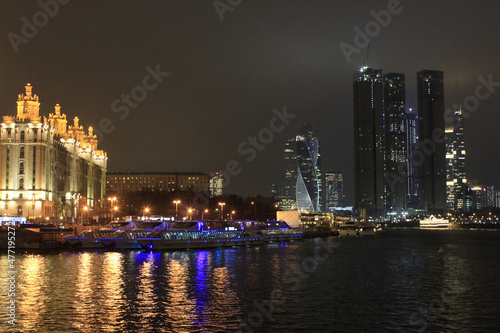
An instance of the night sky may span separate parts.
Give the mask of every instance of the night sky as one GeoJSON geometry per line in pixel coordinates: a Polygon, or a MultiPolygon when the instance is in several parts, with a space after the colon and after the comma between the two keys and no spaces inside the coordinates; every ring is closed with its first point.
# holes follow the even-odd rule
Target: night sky
{"type": "MultiPolygon", "coordinates": [[[[24,85],[30,81],[41,102],[41,113],[46,116],[58,102],[70,120],[77,115],[84,126],[115,128],[103,135],[100,147],[109,154],[109,171],[208,171],[225,169],[228,161],[235,160],[241,164],[242,173],[231,178],[227,192],[243,195],[270,195],[271,184],[282,181],[284,175],[283,142],[294,135],[300,122],[312,122],[321,147],[323,169],[344,169],[347,204],[353,204],[353,151],[352,72],[363,65],[367,51],[365,47],[348,63],[338,44],[344,42],[354,46],[355,26],[364,30],[367,23],[375,20],[370,11],[387,10],[389,1],[373,1],[223,0],[219,2],[238,4],[224,13],[222,22],[212,1],[106,0],[69,1],[45,23],[37,0],[0,1],[0,115],[15,114],[17,94],[24,92],[24,85]],[[284,110],[297,116],[262,149],[250,163],[237,150],[239,145],[266,127],[274,116],[273,109],[284,110]],[[137,106],[122,108],[121,96],[142,85],[148,67],[169,73],[137,106]],[[8,33],[22,37],[23,17],[32,23],[34,14],[41,24],[37,33],[18,45],[16,54],[8,33]]],[[[416,72],[423,69],[443,70],[445,78],[445,107],[449,108],[475,93],[479,75],[500,82],[499,1],[429,0],[401,0],[398,14],[393,14],[389,24],[372,37],[367,65],[384,71],[405,73],[407,84],[407,106],[416,109],[416,72]]],[[[479,178],[481,184],[500,186],[500,86],[465,121],[468,178],[479,178]]],[[[150,79],[149,86],[157,85],[150,79]]]]}

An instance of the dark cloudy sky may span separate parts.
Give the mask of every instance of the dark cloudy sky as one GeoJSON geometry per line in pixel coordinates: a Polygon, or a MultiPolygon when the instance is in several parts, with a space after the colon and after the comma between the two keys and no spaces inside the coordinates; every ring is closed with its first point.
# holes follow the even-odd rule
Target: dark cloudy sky
{"type": "MultiPolygon", "coordinates": [[[[98,127],[102,119],[108,118],[114,127],[113,132],[104,135],[101,146],[108,154],[110,171],[208,171],[224,169],[229,160],[241,162],[243,172],[230,180],[229,193],[269,195],[271,184],[280,181],[283,175],[283,142],[296,134],[296,127],[304,120],[313,124],[320,142],[324,169],[344,169],[348,204],[353,202],[352,72],[363,64],[366,52],[353,56],[351,64],[347,62],[339,46],[342,41],[353,45],[356,25],[362,29],[373,19],[369,12],[387,9],[388,1],[356,0],[331,1],[265,0],[246,0],[226,13],[221,21],[211,0],[172,1],[162,0],[73,0],[59,8],[59,12],[14,51],[8,33],[22,35],[23,17],[33,23],[33,15],[43,23],[43,15],[36,15],[41,9],[37,0],[0,1],[0,114],[14,114],[17,96],[29,81],[41,100],[42,113],[47,115],[58,102],[69,117],[78,116],[83,124],[98,127]],[[273,108],[282,109],[298,116],[249,163],[236,151],[239,144],[269,125],[273,108]],[[123,119],[110,108],[113,101],[140,84],[147,73],[146,66],[157,67],[171,74],[123,119]]],[[[500,81],[499,0],[430,0],[401,0],[402,13],[393,15],[390,24],[372,39],[367,65],[391,72],[406,73],[408,107],[416,108],[416,72],[423,69],[443,70],[445,77],[445,103],[448,108],[474,93],[480,76],[492,74],[494,81],[500,81]]],[[[479,178],[482,183],[500,186],[500,87],[466,120],[467,171],[470,178],[479,178]]]]}

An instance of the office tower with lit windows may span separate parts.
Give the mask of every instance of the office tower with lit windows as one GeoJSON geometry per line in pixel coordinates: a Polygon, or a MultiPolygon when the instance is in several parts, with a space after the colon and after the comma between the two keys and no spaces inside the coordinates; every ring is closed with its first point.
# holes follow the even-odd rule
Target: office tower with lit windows
{"type": "Polygon", "coordinates": [[[331,170],[329,171],[325,171],[324,176],[325,181],[326,207],[325,207],[327,212],[340,208],[344,207],[343,180],[343,171],[331,170]]]}
{"type": "Polygon", "coordinates": [[[398,73],[388,73],[383,76],[384,86],[384,127],[385,155],[384,157],[385,171],[384,175],[385,207],[386,212],[397,213],[407,210],[407,156],[406,133],[405,89],[405,75],[398,73]]]}
{"type": "Polygon", "coordinates": [[[296,144],[296,140],[297,139],[293,138],[286,141],[284,145],[285,174],[285,181],[283,191],[283,197],[279,203],[280,209],[285,210],[297,210],[296,199],[296,186],[298,169],[297,164],[296,144]]]}
{"type": "Polygon", "coordinates": [[[354,145],[355,197],[355,209],[362,218],[370,216],[383,214],[384,206],[384,157],[383,124],[383,87],[382,70],[364,67],[354,72],[353,87],[354,145]]]}
{"type": "Polygon", "coordinates": [[[418,116],[412,113],[411,107],[406,115],[406,138],[407,160],[406,164],[407,176],[407,207],[413,209],[418,208],[419,200],[419,189],[418,168],[416,156],[418,137],[418,116]]]}
{"type": "Polygon", "coordinates": [[[465,169],[465,162],[466,154],[464,136],[463,116],[461,107],[456,107],[453,111],[452,115],[446,124],[446,154],[447,176],[446,180],[447,200],[447,210],[454,212],[462,212],[465,208],[465,196],[467,184],[465,169]]]}
{"type": "Polygon", "coordinates": [[[444,112],[444,79],[442,71],[423,70],[417,73],[417,88],[419,127],[419,145],[418,149],[421,153],[420,155],[423,159],[419,169],[420,189],[420,208],[426,210],[431,213],[444,213],[447,207],[446,186],[446,148],[444,136],[445,127],[444,112]]]}
{"type": "Polygon", "coordinates": [[[297,210],[311,212],[320,212],[322,203],[321,198],[322,193],[321,166],[321,159],[318,138],[314,137],[313,126],[307,123],[304,123],[299,126],[299,134],[295,138],[296,146],[297,178],[296,185],[296,194],[297,210]]]}

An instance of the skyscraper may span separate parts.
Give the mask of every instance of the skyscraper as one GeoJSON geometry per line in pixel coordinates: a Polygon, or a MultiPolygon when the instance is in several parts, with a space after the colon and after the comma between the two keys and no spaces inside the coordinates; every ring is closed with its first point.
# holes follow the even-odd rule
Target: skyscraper
{"type": "Polygon", "coordinates": [[[446,123],[446,151],[447,173],[446,183],[447,193],[447,209],[451,211],[464,211],[464,197],[467,185],[465,169],[465,159],[466,155],[464,137],[463,117],[461,107],[456,107],[453,111],[453,116],[450,122],[446,123]]]}
{"type": "Polygon", "coordinates": [[[300,211],[316,212],[321,211],[321,161],[319,149],[319,142],[317,138],[313,136],[313,128],[309,123],[304,123],[299,126],[299,135],[296,136],[296,152],[297,170],[296,193],[297,209],[300,211]]]}
{"type": "Polygon", "coordinates": [[[285,181],[283,193],[283,198],[281,203],[280,208],[284,210],[293,210],[297,209],[296,200],[296,188],[298,168],[297,165],[296,140],[295,137],[286,141],[284,147],[285,171],[285,181]]]}
{"type": "Polygon", "coordinates": [[[419,190],[418,167],[416,163],[416,157],[415,153],[417,149],[418,135],[418,116],[411,113],[412,109],[410,107],[410,113],[407,113],[406,118],[406,133],[407,165],[406,169],[407,171],[407,207],[414,209],[418,208],[419,200],[419,190]]]}
{"type": "Polygon", "coordinates": [[[420,164],[419,173],[420,185],[420,208],[432,213],[444,213],[446,206],[446,150],[444,136],[445,125],[444,114],[444,86],[443,71],[438,71],[424,70],[417,73],[418,114],[419,120],[419,144],[418,149],[421,153],[420,156],[424,158],[420,164]]]}
{"type": "Polygon", "coordinates": [[[383,133],[383,97],[382,70],[364,67],[359,70],[354,72],[353,89],[354,119],[354,131],[355,185],[355,209],[359,212],[361,217],[366,217],[369,215],[377,215],[382,214],[384,207],[384,156],[383,133]]]}
{"type": "Polygon", "coordinates": [[[385,169],[385,208],[387,212],[400,212],[406,210],[407,206],[407,175],[406,130],[405,93],[405,78],[404,74],[394,73],[388,73],[383,76],[384,82],[384,107],[385,169]]]}
{"type": "Polygon", "coordinates": [[[344,206],[343,197],[343,171],[329,170],[331,171],[325,171],[326,203],[326,211],[331,211],[337,208],[340,208],[344,206]]]}

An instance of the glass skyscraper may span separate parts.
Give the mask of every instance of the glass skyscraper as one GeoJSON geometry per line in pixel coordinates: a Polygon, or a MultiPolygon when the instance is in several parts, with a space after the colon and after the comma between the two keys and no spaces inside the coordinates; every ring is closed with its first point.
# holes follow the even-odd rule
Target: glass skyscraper
{"type": "Polygon", "coordinates": [[[297,210],[301,211],[316,212],[321,211],[321,162],[319,146],[319,142],[317,138],[313,136],[313,128],[309,123],[304,123],[299,126],[299,134],[295,139],[295,147],[297,172],[296,183],[296,196],[297,210]]]}
{"type": "Polygon", "coordinates": [[[384,82],[384,105],[385,169],[385,208],[386,212],[400,212],[406,210],[407,206],[407,185],[406,168],[407,156],[406,133],[405,89],[405,78],[404,74],[394,73],[388,73],[383,76],[384,82]]]}
{"type": "Polygon", "coordinates": [[[354,124],[355,193],[355,208],[362,218],[375,215],[382,215],[384,208],[384,162],[383,119],[383,93],[382,70],[364,67],[354,73],[353,88],[354,124]]]}
{"type": "Polygon", "coordinates": [[[446,150],[445,139],[441,140],[440,135],[435,134],[440,132],[444,135],[445,130],[444,107],[444,80],[442,71],[423,70],[417,73],[417,82],[419,129],[419,147],[418,149],[423,157],[423,161],[420,165],[419,173],[420,185],[420,208],[426,210],[430,213],[444,213],[446,209],[446,150]]]}
{"type": "Polygon", "coordinates": [[[463,117],[461,107],[456,107],[453,111],[453,115],[451,121],[446,124],[446,151],[447,173],[446,183],[447,195],[447,208],[451,211],[464,211],[465,207],[465,196],[467,184],[465,169],[465,159],[466,155],[464,137],[463,117]]]}
{"type": "Polygon", "coordinates": [[[337,171],[332,170],[328,171],[325,171],[325,175],[326,199],[326,211],[331,211],[344,206],[343,198],[343,171],[337,171]]]}

